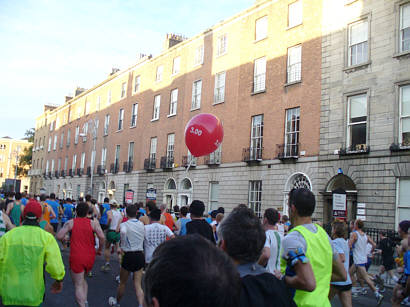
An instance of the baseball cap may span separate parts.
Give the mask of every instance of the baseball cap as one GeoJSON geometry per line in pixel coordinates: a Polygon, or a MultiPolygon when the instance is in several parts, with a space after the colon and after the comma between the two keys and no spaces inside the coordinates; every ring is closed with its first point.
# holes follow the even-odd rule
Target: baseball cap
{"type": "Polygon", "coordinates": [[[30,199],[28,203],[26,205],[24,209],[24,217],[28,219],[40,219],[42,214],[42,208],[40,204],[40,203],[33,199],[30,199]]]}

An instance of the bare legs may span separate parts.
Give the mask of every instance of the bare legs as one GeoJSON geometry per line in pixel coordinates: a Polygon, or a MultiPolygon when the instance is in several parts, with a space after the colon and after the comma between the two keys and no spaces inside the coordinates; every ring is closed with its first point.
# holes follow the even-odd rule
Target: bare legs
{"type": "Polygon", "coordinates": [[[81,307],[85,307],[85,302],[87,301],[88,285],[84,277],[85,272],[78,273],[74,273],[71,269],[70,271],[71,273],[71,277],[73,281],[75,289],[75,295],[77,303],[77,305],[81,307]]]}
{"type": "MultiPolygon", "coordinates": [[[[130,272],[121,267],[120,274],[120,283],[117,289],[117,296],[116,298],[118,303],[119,303],[123,296],[125,291],[126,283],[128,279],[130,272]]],[[[141,287],[141,284],[143,269],[139,269],[141,270],[134,272],[134,277],[133,275],[135,289],[137,298],[140,305],[144,304],[143,303],[143,291],[141,287]]]]}

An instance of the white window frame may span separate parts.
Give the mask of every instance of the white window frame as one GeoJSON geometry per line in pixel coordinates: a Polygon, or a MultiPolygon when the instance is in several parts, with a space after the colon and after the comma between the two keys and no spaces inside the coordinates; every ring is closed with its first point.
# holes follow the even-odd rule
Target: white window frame
{"type": "Polygon", "coordinates": [[[251,180],[250,182],[249,180],[248,197],[248,207],[253,210],[255,214],[258,218],[262,218],[262,180],[251,180]]]}
{"type": "Polygon", "coordinates": [[[75,131],[75,137],[74,144],[78,144],[79,136],[79,126],[76,126],[75,131]]]}
{"type": "Polygon", "coordinates": [[[58,158],[58,162],[57,165],[58,165],[57,168],[58,173],[61,169],[61,158],[58,158]]]}
{"type": "Polygon", "coordinates": [[[51,161],[51,173],[53,177],[54,175],[55,160],[53,158],[51,161]]]}
{"type": "Polygon", "coordinates": [[[303,5],[302,0],[298,0],[288,5],[288,28],[292,28],[302,24],[303,22],[303,5]]]}
{"type": "Polygon", "coordinates": [[[204,44],[202,44],[196,48],[195,51],[194,62],[194,66],[202,65],[204,62],[204,44]]]}
{"type": "Polygon", "coordinates": [[[81,156],[80,167],[82,169],[84,169],[85,163],[85,152],[82,152],[81,156]]]}
{"type": "Polygon", "coordinates": [[[181,58],[180,56],[173,58],[173,62],[172,75],[176,75],[176,74],[180,73],[180,66],[181,58]]]}
{"type": "Polygon", "coordinates": [[[300,131],[300,107],[295,107],[297,108],[286,109],[285,118],[285,140],[284,153],[283,151],[285,157],[298,156],[298,151],[300,131]],[[289,138],[292,140],[289,142],[289,138]]]}
{"type": "Polygon", "coordinates": [[[250,150],[250,159],[253,160],[260,159],[262,158],[263,140],[264,114],[260,114],[258,115],[252,116],[251,123],[251,129],[250,150]]]}
{"type": "Polygon", "coordinates": [[[65,156],[64,165],[64,170],[66,176],[67,174],[68,160],[68,156],[65,156]]]}
{"type": "Polygon", "coordinates": [[[151,121],[159,120],[160,112],[161,95],[157,95],[154,97],[153,112],[152,119],[151,121]]]}
{"type": "Polygon", "coordinates": [[[62,149],[64,144],[64,131],[62,131],[60,137],[60,149],[62,149]]]}
{"type": "Polygon", "coordinates": [[[58,138],[57,134],[54,135],[53,152],[54,151],[56,151],[58,138]]]}
{"type": "Polygon", "coordinates": [[[210,182],[209,183],[209,202],[208,211],[210,211],[218,209],[219,205],[219,182],[217,181],[212,181],[210,182]]]}
{"type": "Polygon", "coordinates": [[[298,45],[288,48],[287,59],[287,83],[289,83],[300,82],[302,77],[302,45],[298,45]]]}
{"type": "Polygon", "coordinates": [[[110,116],[111,115],[107,114],[105,115],[104,130],[104,136],[108,135],[109,128],[110,116]]]}
{"type": "Polygon", "coordinates": [[[129,142],[128,151],[128,156],[127,160],[128,164],[133,163],[134,159],[134,153],[135,143],[133,142],[129,142]]]}
{"type": "Polygon", "coordinates": [[[255,93],[262,92],[266,90],[266,57],[262,57],[257,59],[254,61],[254,73],[253,92],[255,93]]]}
{"type": "Polygon", "coordinates": [[[105,147],[103,147],[101,153],[101,166],[104,170],[106,167],[106,160],[107,148],[105,147]]]}
{"type": "Polygon", "coordinates": [[[156,82],[160,82],[162,81],[163,73],[163,65],[159,65],[157,68],[156,73],[156,82]]]}
{"type": "MultiPolygon", "coordinates": [[[[351,131],[351,127],[352,127],[356,125],[366,124],[366,144],[365,144],[367,147],[368,139],[368,94],[366,93],[358,93],[360,94],[351,95],[347,97],[347,121],[346,144],[348,148],[349,148],[353,147],[352,142],[351,131]],[[353,124],[351,121],[351,104],[352,98],[356,97],[356,98],[360,96],[364,96],[364,98],[366,102],[366,121],[354,122],[353,124]]],[[[353,149],[350,151],[358,151],[358,149],[353,149]]],[[[361,144],[356,144],[359,145],[361,144]]]]}
{"type": "MultiPolygon", "coordinates": [[[[404,49],[403,46],[404,40],[403,42],[404,32],[405,30],[410,31],[410,2],[400,5],[400,11],[399,30],[399,52],[410,52],[410,42],[408,42],[409,46],[407,49],[404,49]],[[404,27],[403,22],[404,8],[406,8],[409,12],[409,20],[407,21],[404,27]]],[[[410,38],[408,39],[409,41],[410,39],[410,38]]]]}
{"type": "Polygon", "coordinates": [[[136,75],[134,79],[134,93],[135,93],[139,92],[140,88],[140,75],[136,75]]]}
{"type": "MultiPolygon", "coordinates": [[[[368,18],[366,18],[355,22],[348,25],[348,66],[352,66],[361,65],[368,63],[369,59],[369,22],[370,22],[368,18]],[[361,40],[360,42],[354,43],[352,42],[353,36],[352,32],[355,27],[362,25],[363,23],[364,28],[367,33],[367,35],[366,40],[361,40]],[[362,57],[363,58],[359,61],[357,56],[359,47],[361,48],[365,48],[366,52],[366,56],[362,57]],[[354,63],[352,60],[352,53],[356,54],[356,60],[354,63]]],[[[362,51],[363,53],[363,49],[361,49],[362,51]]]]}
{"type": "MultiPolygon", "coordinates": [[[[407,219],[400,215],[400,209],[405,210],[410,210],[410,199],[406,200],[401,200],[402,193],[403,194],[408,194],[409,192],[407,188],[403,187],[403,189],[401,189],[401,183],[404,181],[410,181],[410,178],[406,177],[402,178],[397,178],[396,181],[396,215],[395,213],[396,219],[396,230],[398,229],[398,225],[400,221],[405,219],[407,219]]],[[[402,195],[405,196],[407,195],[402,195]]]]}
{"type": "MultiPolygon", "coordinates": [[[[410,111],[408,115],[403,115],[403,89],[407,89],[410,92],[410,84],[404,84],[400,86],[399,87],[399,144],[403,147],[410,147],[410,141],[409,143],[405,142],[403,142],[403,123],[405,120],[410,121],[410,111]]],[[[408,109],[410,109],[410,98],[408,102],[409,106],[408,109]]],[[[410,97],[410,93],[409,92],[409,95],[410,97]]]]}
{"type": "Polygon", "coordinates": [[[49,153],[51,151],[52,141],[52,137],[50,135],[49,139],[48,150],[49,153]]]}
{"type": "Polygon", "coordinates": [[[77,154],[75,154],[73,156],[72,165],[72,169],[73,171],[71,172],[75,173],[76,167],[77,158],[77,154]]]}
{"type": "Polygon", "coordinates": [[[200,109],[201,105],[201,101],[202,85],[202,81],[201,79],[193,82],[192,92],[192,96],[191,111],[194,110],[200,109]]]}
{"type": "Polygon", "coordinates": [[[49,160],[47,160],[46,163],[46,173],[50,172],[49,171],[49,160]]]}
{"type": "Polygon", "coordinates": [[[88,101],[86,101],[85,104],[84,114],[87,115],[90,113],[90,102],[88,101]]]}
{"type": "Polygon", "coordinates": [[[119,131],[123,130],[124,124],[124,110],[122,107],[119,111],[118,124],[118,131],[119,131]]]}
{"type": "Polygon", "coordinates": [[[100,111],[101,107],[101,96],[98,96],[97,99],[96,111],[100,111]]]}
{"type": "Polygon", "coordinates": [[[152,161],[156,161],[156,157],[157,143],[157,137],[152,137],[150,141],[150,160],[152,161]]]}
{"type": "Polygon", "coordinates": [[[130,127],[136,127],[138,115],[138,103],[134,103],[132,106],[131,123],[130,127]]]}
{"type": "Polygon", "coordinates": [[[167,116],[173,116],[177,114],[178,95],[178,94],[178,88],[171,90],[170,95],[170,100],[169,115],[167,116]]]}
{"type": "Polygon", "coordinates": [[[228,41],[227,33],[226,33],[219,35],[217,38],[217,56],[221,56],[227,53],[228,41]]]}
{"type": "Polygon", "coordinates": [[[219,73],[218,72],[215,76],[215,80],[214,97],[214,104],[221,103],[225,101],[225,88],[226,76],[226,72],[224,71],[219,73]]]}
{"type": "Polygon", "coordinates": [[[122,82],[121,87],[121,98],[125,98],[126,96],[127,82],[122,82]]]}
{"type": "Polygon", "coordinates": [[[166,156],[168,161],[172,159],[174,159],[174,155],[175,141],[175,133],[170,133],[172,134],[168,134],[167,139],[167,152],[166,156]]]}
{"type": "Polygon", "coordinates": [[[71,129],[68,129],[67,132],[67,137],[66,146],[69,147],[71,142],[71,129]]]}
{"type": "Polygon", "coordinates": [[[255,22],[255,41],[259,41],[264,39],[267,38],[268,34],[268,16],[264,16],[260,18],[258,18],[255,22]]]}
{"type": "Polygon", "coordinates": [[[209,160],[210,164],[221,164],[222,156],[222,144],[220,144],[218,148],[213,152],[209,154],[209,160]]]}

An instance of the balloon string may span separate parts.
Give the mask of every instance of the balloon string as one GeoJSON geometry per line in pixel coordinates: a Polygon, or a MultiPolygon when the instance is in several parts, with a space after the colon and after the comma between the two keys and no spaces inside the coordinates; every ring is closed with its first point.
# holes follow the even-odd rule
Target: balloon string
{"type": "Polygon", "coordinates": [[[192,158],[189,162],[188,166],[186,170],[186,172],[187,174],[193,162],[193,160],[192,158]]]}

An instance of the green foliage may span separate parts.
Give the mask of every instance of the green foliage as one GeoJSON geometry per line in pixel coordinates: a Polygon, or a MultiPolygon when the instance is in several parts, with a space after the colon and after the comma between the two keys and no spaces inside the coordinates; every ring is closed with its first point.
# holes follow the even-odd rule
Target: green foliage
{"type": "Polygon", "coordinates": [[[29,145],[31,146],[24,148],[23,153],[19,158],[19,163],[17,169],[17,175],[20,176],[27,176],[28,171],[31,167],[32,163],[32,153],[33,145],[29,145]]]}
{"type": "Polygon", "coordinates": [[[25,137],[24,139],[25,139],[29,142],[33,143],[34,141],[35,128],[31,128],[27,130],[26,129],[25,135],[24,133],[25,137]]]}

